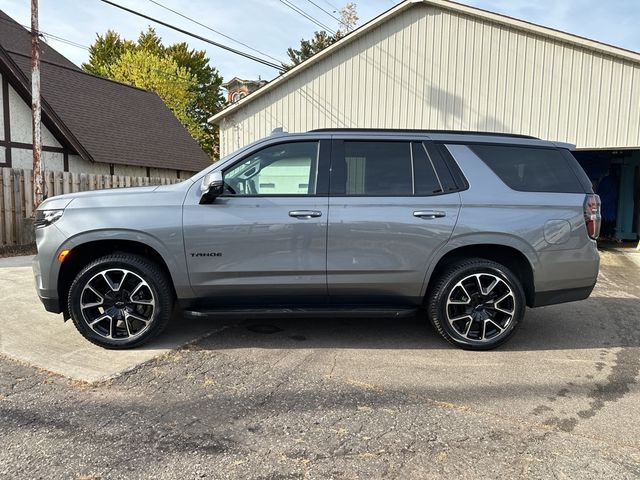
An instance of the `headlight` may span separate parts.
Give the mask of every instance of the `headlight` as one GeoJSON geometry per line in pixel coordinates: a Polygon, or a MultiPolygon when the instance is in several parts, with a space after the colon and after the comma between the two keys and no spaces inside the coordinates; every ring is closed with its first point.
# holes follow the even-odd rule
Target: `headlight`
{"type": "Polygon", "coordinates": [[[35,228],[39,228],[44,227],[50,225],[62,217],[63,213],[63,210],[37,210],[34,223],[35,228]]]}

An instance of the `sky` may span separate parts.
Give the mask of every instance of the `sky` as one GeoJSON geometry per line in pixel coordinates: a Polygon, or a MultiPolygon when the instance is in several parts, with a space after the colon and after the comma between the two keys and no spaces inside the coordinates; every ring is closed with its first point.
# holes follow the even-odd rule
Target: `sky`
{"type": "MultiPolygon", "coordinates": [[[[286,53],[287,47],[298,46],[301,38],[310,38],[319,27],[285,5],[285,1],[292,3],[334,31],[340,24],[329,15],[345,4],[346,0],[243,0],[239,1],[217,0],[154,0],[159,3],[195,19],[211,28],[283,62],[288,60],[286,53]]],[[[640,0],[462,0],[466,4],[579,35],[638,52],[640,47],[640,0]]],[[[97,0],[40,0],[40,30],[86,47],[93,43],[97,34],[113,29],[126,38],[134,39],[152,23],[97,0]]],[[[233,54],[156,24],[156,30],[166,43],[186,41],[194,48],[206,50],[212,63],[227,81],[234,77],[271,80],[279,73],[274,69],[233,54]]],[[[264,56],[205,28],[178,16],[156,5],[153,0],[112,0],[117,3],[214,40],[256,55],[264,56]]],[[[393,0],[356,0],[360,26],[395,5],[393,0]]],[[[30,0],[0,0],[0,8],[23,25],[30,25],[30,0]]],[[[47,41],[54,48],[78,65],[87,60],[88,52],[86,48],[70,45],[48,36],[47,41]]]]}

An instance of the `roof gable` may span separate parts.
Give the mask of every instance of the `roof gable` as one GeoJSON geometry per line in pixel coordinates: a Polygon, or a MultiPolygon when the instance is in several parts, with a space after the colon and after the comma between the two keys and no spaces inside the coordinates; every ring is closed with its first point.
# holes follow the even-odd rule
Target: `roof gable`
{"type": "MultiPolygon", "coordinates": [[[[197,171],[201,170],[212,163],[208,157],[159,97],[155,93],[116,82],[86,73],[43,42],[41,57],[41,91],[43,103],[43,112],[66,142],[74,147],[83,158],[98,162],[197,171]]],[[[30,33],[0,10],[0,50],[7,70],[20,87],[17,92],[30,104],[30,33]]]]}

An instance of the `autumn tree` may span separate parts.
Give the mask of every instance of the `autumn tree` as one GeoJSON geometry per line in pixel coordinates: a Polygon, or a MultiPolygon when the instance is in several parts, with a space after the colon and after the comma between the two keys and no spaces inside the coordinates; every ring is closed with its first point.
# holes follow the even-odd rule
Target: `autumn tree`
{"type": "Polygon", "coordinates": [[[288,48],[287,53],[291,63],[282,65],[282,71],[285,72],[303,62],[312,56],[330,46],[355,28],[358,19],[355,3],[349,2],[338,12],[340,15],[339,28],[334,35],[325,31],[316,31],[310,40],[301,39],[299,48],[288,48]]]}
{"type": "Polygon", "coordinates": [[[224,99],[220,90],[222,79],[217,70],[209,65],[209,61],[205,51],[190,49],[186,42],[174,43],[166,47],[152,27],[141,33],[136,42],[124,39],[116,32],[109,30],[103,35],[98,35],[89,52],[89,61],[81,66],[87,72],[156,92],[199,144],[213,159],[218,157],[218,128],[208,123],[208,118],[218,112],[224,105],[224,99]]]}
{"type": "Polygon", "coordinates": [[[343,34],[351,32],[356,26],[359,19],[357,12],[356,4],[352,2],[348,2],[340,11],[340,24],[341,26],[338,32],[343,34]]]}

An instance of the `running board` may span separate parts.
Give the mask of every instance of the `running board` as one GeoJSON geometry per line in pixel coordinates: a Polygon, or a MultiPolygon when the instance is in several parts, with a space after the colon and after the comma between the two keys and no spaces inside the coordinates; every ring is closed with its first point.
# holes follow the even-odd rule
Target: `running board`
{"type": "Polygon", "coordinates": [[[345,308],[325,307],[305,308],[303,307],[297,308],[271,307],[269,308],[230,308],[208,309],[186,309],[183,314],[188,317],[197,318],[211,317],[274,318],[288,317],[293,318],[329,318],[333,317],[354,318],[400,318],[409,317],[416,314],[418,308],[396,308],[392,307],[368,308],[345,307],[345,308]]]}

